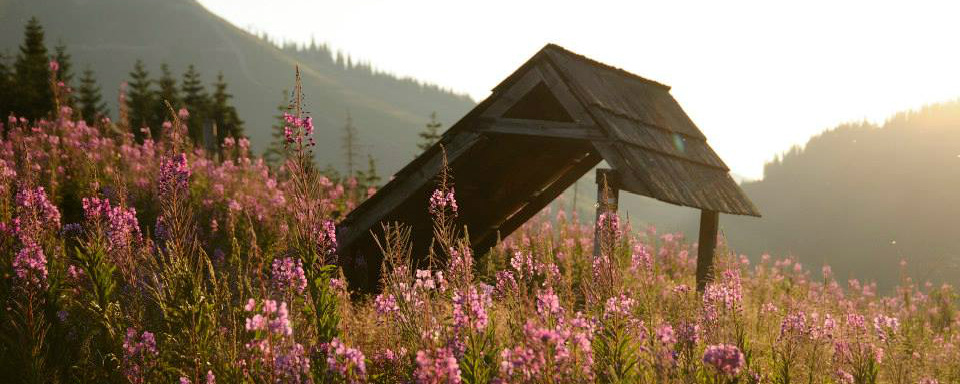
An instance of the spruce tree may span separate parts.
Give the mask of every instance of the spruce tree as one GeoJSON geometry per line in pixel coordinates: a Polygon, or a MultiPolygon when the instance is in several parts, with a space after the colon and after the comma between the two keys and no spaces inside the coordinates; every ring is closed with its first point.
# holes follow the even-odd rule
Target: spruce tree
{"type": "Polygon", "coordinates": [[[76,99],[82,115],[86,122],[92,125],[102,117],[107,115],[109,112],[106,107],[106,105],[102,100],[101,88],[97,83],[93,72],[90,68],[86,68],[82,73],[76,99]]]}
{"type": "Polygon", "coordinates": [[[190,115],[188,125],[188,132],[191,139],[196,143],[201,143],[203,140],[203,125],[207,115],[209,104],[209,98],[202,82],[200,73],[197,71],[194,65],[189,65],[187,70],[183,75],[181,86],[184,107],[188,109],[190,115]]]}
{"type": "Polygon", "coordinates": [[[381,179],[377,172],[376,167],[376,161],[372,155],[368,154],[368,167],[366,171],[359,171],[358,174],[359,184],[365,188],[378,187],[381,179]]]}
{"type": "Polygon", "coordinates": [[[15,63],[15,69],[17,84],[14,92],[13,109],[19,116],[31,119],[37,119],[45,116],[51,112],[54,107],[53,96],[50,84],[50,72],[48,52],[44,43],[44,31],[37,18],[33,17],[28,22],[25,28],[24,39],[15,63]]]}
{"type": "MultiPolygon", "coordinates": [[[[72,69],[72,57],[66,50],[66,46],[61,42],[56,46],[53,60],[58,63],[57,79],[65,85],[69,90],[73,88],[74,75],[72,69]]],[[[75,107],[74,98],[70,93],[64,93],[65,98],[60,102],[64,105],[75,107]]]]}
{"type": "Polygon", "coordinates": [[[6,123],[7,117],[12,110],[11,102],[14,96],[15,84],[7,59],[6,55],[0,53],[0,123],[6,123]]]}
{"type": "Polygon", "coordinates": [[[62,42],[55,47],[54,59],[58,64],[59,66],[57,74],[58,79],[68,85],[72,85],[74,77],[72,70],[72,56],[66,51],[66,47],[62,42]]]}
{"type": "Polygon", "coordinates": [[[167,64],[163,63],[160,68],[161,72],[160,77],[157,81],[158,89],[155,94],[153,121],[150,127],[152,133],[156,138],[163,122],[171,119],[170,113],[165,102],[166,100],[176,110],[182,107],[182,103],[176,79],[173,76],[167,64]]]}
{"type": "Polygon", "coordinates": [[[425,129],[418,134],[421,139],[421,143],[418,143],[418,147],[421,151],[425,151],[440,139],[441,135],[440,129],[443,125],[437,120],[437,116],[436,112],[431,112],[430,121],[426,124],[425,129]]]}
{"type": "MultiPolygon", "coordinates": [[[[128,113],[130,126],[137,141],[142,142],[145,136],[141,128],[148,127],[153,120],[156,102],[154,93],[151,88],[153,81],[150,77],[142,61],[138,59],[135,64],[134,69],[130,74],[131,79],[127,95],[129,111],[128,113]]],[[[156,133],[151,129],[151,134],[156,133]]],[[[155,140],[158,136],[153,136],[155,140]]]]}
{"type": "Polygon", "coordinates": [[[346,121],[342,138],[342,149],[344,153],[344,158],[347,171],[346,177],[351,177],[355,175],[355,170],[357,162],[356,159],[358,155],[357,132],[356,128],[353,124],[351,113],[347,112],[346,121]]]}
{"type": "Polygon", "coordinates": [[[218,143],[222,143],[223,139],[227,137],[233,137],[238,138],[243,135],[243,121],[239,119],[237,111],[228,101],[234,96],[227,92],[227,85],[224,79],[222,72],[219,72],[214,87],[214,93],[212,97],[212,104],[210,107],[210,114],[218,128],[218,143]]]}
{"type": "Polygon", "coordinates": [[[271,128],[271,140],[263,155],[265,161],[272,166],[280,166],[286,159],[285,142],[286,140],[284,132],[285,122],[284,113],[288,111],[290,102],[287,90],[282,90],[282,102],[276,107],[277,113],[275,116],[275,122],[271,128]]]}

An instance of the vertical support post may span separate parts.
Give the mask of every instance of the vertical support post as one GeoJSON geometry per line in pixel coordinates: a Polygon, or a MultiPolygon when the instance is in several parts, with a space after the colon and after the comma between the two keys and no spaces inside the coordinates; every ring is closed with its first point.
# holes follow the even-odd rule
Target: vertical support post
{"type": "Polygon", "coordinates": [[[619,180],[616,171],[612,169],[597,168],[596,172],[597,192],[597,204],[595,222],[594,255],[596,257],[600,256],[601,250],[601,233],[598,225],[601,215],[606,212],[616,212],[618,208],[619,194],[619,180]]]}
{"type": "Polygon", "coordinates": [[[702,210],[700,223],[696,277],[697,288],[698,292],[703,292],[707,283],[713,279],[714,275],[714,258],[717,241],[719,221],[719,213],[716,211],[702,210]]]}

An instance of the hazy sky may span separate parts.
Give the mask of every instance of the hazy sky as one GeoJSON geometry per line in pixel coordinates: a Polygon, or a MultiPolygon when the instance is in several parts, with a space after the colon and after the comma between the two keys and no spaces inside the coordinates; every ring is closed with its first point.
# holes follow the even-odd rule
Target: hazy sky
{"type": "Polygon", "coordinates": [[[386,71],[431,82],[481,100],[496,85],[549,41],[581,54],[673,86],[673,94],[733,171],[750,178],[761,178],[763,163],[793,145],[806,143],[807,137],[843,122],[866,119],[880,123],[893,112],[960,97],[960,7],[944,3],[864,1],[793,2],[663,1],[649,4],[641,1],[554,1],[488,0],[481,1],[359,0],[336,2],[312,0],[200,0],[206,7],[239,26],[291,41],[309,41],[311,37],[386,71]]]}

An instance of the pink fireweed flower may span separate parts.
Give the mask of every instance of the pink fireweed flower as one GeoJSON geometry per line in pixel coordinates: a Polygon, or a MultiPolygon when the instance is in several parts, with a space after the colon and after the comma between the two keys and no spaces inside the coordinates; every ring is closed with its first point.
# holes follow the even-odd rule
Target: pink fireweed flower
{"type": "Polygon", "coordinates": [[[459,330],[469,329],[475,331],[483,331],[486,327],[488,323],[488,317],[486,309],[490,304],[491,301],[488,293],[482,290],[478,290],[475,286],[470,286],[465,293],[455,291],[452,298],[453,304],[453,309],[454,329],[459,330]]]}
{"type": "Polygon", "coordinates": [[[652,255],[649,248],[645,244],[639,243],[634,246],[631,258],[631,272],[637,273],[639,272],[648,273],[653,270],[653,262],[652,255]]]}
{"type": "Polygon", "coordinates": [[[271,278],[274,289],[278,292],[295,292],[302,295],[307,285],[307,283],[301,260],[289,257],[281,259],[275,259],[272,264],[271,273],[271,278]]]}
{"type": "Polygon", "coordinates": [[[407,348],[401,347],[396,351],[389,348],[386,348],[379,352],[374,354],[373,359],[374,361],[383,363],[384,362],[394,363],[402,358],[407,355],[407,348]]]}
{"type": "Polygon", "coordinates": [[[883,315],[879,315],[873,318],[873,325],[880,341],[885,342],[898,332],[899,328],[899,320],[894,317],[890,317],[883,315]]]}
{"type": "Polygon", "coordinates": [[[721,344],[708,346],[704,352],[703,363],[712,367],[717,371],[722,374],[730,376],[734,376],[738,374],[745,365],[745,358],[742,352],[735,345],[721,344]]]}
{"type": "Polygon", "coordinates": [[[542,367],[545,363],[542,356],[535,353],[532,349],[519,346],[512,349],[504,349],[501,354],[500,375],[507,378],[512,378],[517,377],[525,381],[531,380],[539,375],[542,367]]]}
{"type": "Polygon", "coordinates": [[[676,335],[672,326],[667,323],[663,323],[655,329],[654,334],[651,353],[654,357],[654,363],[658,370],[668,369],[674,366],[676,362],[674,348],[677,342],[676,335]]]}
{"type": "Polygon", "coordinates": [[[516,279],[523,281],[530,281],[543,270],[544,266],[542,263],[534,259],[532,253],[516,250],[509,263],[516,273],[516,279]]]}
{"type": "Polygon", "coordinates": [[[854,384],[855,380],[853,375],[839,368],[835,373],[835,377],[837,378],[837,382],[843,384],[854,384]]]}
{"type": "Polygon", "coordinates": [[[284,129],[284,133],[285,141],[288,145],[296,143],[299,144],[303,143],[304,139],[308,138],[308,146],[312,146],[315,145],[312,137],[309,137],[313,134],[314,128],[313,122],[311,117],[303,117],[298,119],[296,116],[285,112],[283,116],[285,122],[284,129]]]}
{"type": "Polygon", "coordinates": [[[155,337],[153,333],[145,331],[140,335],[135,328],[128,328],[122,346],[123,350],[122,363],[123,373],[130,382],[135,383],[145,383],[146,371],[155,366],[158,353],[155,337]]]}
{"type": "Polygon", "coordinates": [[[561,305],[559,297],[554,293],[553,288],[548,286],[545,290],[540,291],[537,295],[536,300],[536,309],[541,318],[545,320],[552,316],[561,317],[565,309],[561,305]]]}
{"type": "Polygon", "coordinates": [[[376,311],[379,315],[388,315],[399,311],[400,310],[395,296],[391,294],[380,294],[375,297],[374,303],[374,307],[376,311]]]}
{"type": "Polygon", "coordinates": [[[27,288],[40,289],[45,288],[47,284],[47,261],[42,248],[34,242],[30,241],[17,253],[13,260],[12,265],[18,280],[22,282],[27,288]]]}
{"type": "Polygon", "coordinates": [[[25,189],[18,192],[15,198],[16,210],[16,216],[13,223],[14,231],[22,243],[37,241],[44,233],[56,233],[60,228],[61,215],[56,206],[49,200],[43,186],[31,189],[25,189]]]}
{"type": "Polygon", "coordinates": [[[208,370],[207,374],[206,375],[206,384],[216,384],[216,378],[212,370],[208,370]]]}
{"type": "Polygon", "coordinates": [[[417,384],[458,384],[462,382],[461,373],[458,362],[451,349],[447,348],[437,348],[432,350],[421,350],[416,353],[416,369],[414,372],[414,379],[417,384]]]}
{"type": "Polygon", "coordinates": [[[496,273],[496,283],[494,291],[497,296],[501,298],[506,296],[511,293],[519,291],[519,286],[512,272],[503,270],[496,273]]]}
{"type": "Polygon", "coordinates": [[[438,216],[449,211],[450,216],[457,216],[458,211],[458,207],[454,191],[452,188],[448,191],[444,191],[440,189],[435,189],[430,199],[429,211],[433,216],[438,216]]]}
{"type": "Polygon", "coordinates": [[[421,270],[417,269],[415,273],[415,279],[413,287],[416,290],[428,291],[432,290],[436,290],[440,292],[445,292],[448,286],[442,271],[421,270]]]}
{"type": "Polygon", "coordinates": [[[864,316],[854,313],[849,313],[846,318],[847,324],[850,328],[858,331],[862,331],[866,329],[865,320],[864,316]]]}
{"type": "Polygon", "coordinates": [[[670,324],[664,323],[659,326],[655,331],[655,336],[656,340],[661,346],[668,347],[672,347],[677,341],[676,335],[673,328],[670,324]]]}
{"type": "Polygon", "coordinates": [[[188,120],[190,116],[190,115],[189,111],[185,108],[180,108],[178,111],[178,116],[180,120],[188,120]]]}
{"type": "Polygon", "coordinates": [[[348,347],[341,341],[337,337],[324,347],[328,359],[326,359],[329,369],[345,379],[349,383],[361,383],[366,381],[367,372],[365,362],[365,356],[360,350],[348,347]]]}
{"type": "Polygon", "coordinates": [[[51,60],[49,63],[49,71],[55,73],[59,71],[60,67],[59,63],[55,60],[51,60]]]}
{"type": "Polygon", "coordinates": [[[447,267],[447,275],[451,280],[467,282],[472,280],[473,259],[472,252],[469,248],[463,249],[462,251],[455,247],[450,247],[449,251],[450,255],[450,260],[447,267]]]}
{"type": "Polygon", "coordinates": [[[800,311],[795,313],[788,314],[781,323],[781,329],[778,337],[778,341],[782,341],[785,339],[789,339],[793,340],[806,337],[809,331],[807,324],[807,318],[804,312],[800,311]]]}
{"type": "Polygon", "coordinates": [[[243,308],[252,313],[252,317],[246,318],[245,325],[246,330],[252,333],[253,339],[244,345],[248,360],[245,360],[247,364],[256,364],[264,367],[267,375],[278,382],[310,382],[310,358],[305,348],[294,340],[293,333],[293,328],[286,302],[278,302],[271,300],[264,300],[260,312],[256,314],[257,306],[255,301],[249,300],[243,308]]]}
{"type": "Polygon", "coordinates": [[[599,217],[596,226],[603,232],[614,237],[614,239],[619,237],[623,234],[619,215],[615,212],[608,211],[601,214],[599,217]]]}
{"type": "Polygon", "coordinates": [[[317,249],[320,255],[325,256],[329,256],[336,253],[337,246],[336,227],[332,220],[325,220],[320,223],[319,228],[315,229],[317,249]]]}
{"type": "Polygon", "coordinates": [[[161,197],[164,198],[185,192],[188,188],[188,184],[191,171],[188,165],[186,156],[183,152],[163,161],[159,173],[158,187],[161,197]]]}
{"type": "Polygon", "coordinates": [[[128,249],[133,243],[142,241],[142,237],[134,208],[125,208],[118,206],[111,206],[109,200],[94,197],[90,198],[83,198],[82,203],[85,219],[95,225],[102,225],[105,230],[108,242],[107,247],[108,251],[124,249],[128,249]]]}
{"type": "Polygon", "coordinates": [[[731,269],[723,272],[722,277],[719,282],[707,285],[703,295],[703,303],[704,317],[709,323],[718,320],[719,316],[724,313],[729,313],[734,314],[742,311],[742,302],[743,298],[740,274],[739,270],[731,269]]]}
{"type": "Polygon", "coordinates": [[[605,304],[603,317],[604,319],[615,318],[631,319],[633,308],[636,302],[632,299],[622,294],[617,297],[612,297],[607,300],[605,304]]]}

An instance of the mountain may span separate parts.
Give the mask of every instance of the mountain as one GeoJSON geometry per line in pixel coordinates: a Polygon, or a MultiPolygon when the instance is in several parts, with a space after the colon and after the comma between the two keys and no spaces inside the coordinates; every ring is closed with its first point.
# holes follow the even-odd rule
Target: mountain
{"type": "Polygon", "coordinates": [[[917,278],[960,282],[960,247],[956,221],[960,216],[960,100],[925,107],[917,111],[899,113],[880,126],[864,123],[843,125],[810,139],[804,148],[796,148],[765,167],[765,176],[762,181],[745,183],[744,188],[765,215],[762,220],[730,219],[730,241],[746,251],[755,253],[764,250],[798,255],[810,267],[817,268],[824,263],[833,265],[837,277],[866,276],[888,286],[899,277],[898,263],[902,258],[908,262],[905,272],[917,278]]]}
{"type": "MultiPolygon", "coordinates": [[[[306,48],[282,47],[242,30],[213,14],[193,0],[0,0],[0,53],[15,54],[22,38],[23,27],[30,17],[37,16],[45,28],[48,49],[62,42],[73,56],[74,70],[78,73],[88,66],[94,70],[113,111],[117,111],[115,99],[121,82],[126,81],[135,61],[142,58],[154,78],[158,76],[161,63],[168,63],[177,76],[190,64],[196,64],[208,84],[222,71],[234,96],[233,102],[246,124],[246,133],[251,139],[255,150],[262,150],[270,140],[270,127],[284,91],[293,88],[295,64],[301,66],[306,105],[318,129],[316,155],[321,164],[331,164],[342,169],[341,131],[349,112],[358,131],[361,154],[371,153],[377,158],[381,174],[391,174],[416,154],[417,134],[428,121],[433,110],[447,127],[475,105],[471,99],[439,88],[373,71],[370,67],[339,62],[323,47],[306,48]]],[[[366,164],[365,155],[360,162],[366,164]]]]}

